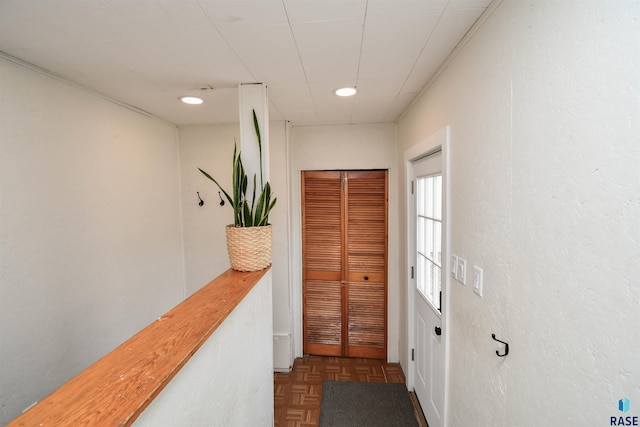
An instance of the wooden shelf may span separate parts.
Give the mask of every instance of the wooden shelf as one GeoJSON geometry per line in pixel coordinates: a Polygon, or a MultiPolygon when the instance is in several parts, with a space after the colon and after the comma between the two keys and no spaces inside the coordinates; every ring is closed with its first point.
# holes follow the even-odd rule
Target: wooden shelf
{"type": "Polygon", "coordinates": [[[31,426],[89,425],[102,426],[129,426],[158,394],[189,359],[223,322],[269,269],[245,273],[228,270],[88,368],[11,422],[6,427],[31,426]]]}

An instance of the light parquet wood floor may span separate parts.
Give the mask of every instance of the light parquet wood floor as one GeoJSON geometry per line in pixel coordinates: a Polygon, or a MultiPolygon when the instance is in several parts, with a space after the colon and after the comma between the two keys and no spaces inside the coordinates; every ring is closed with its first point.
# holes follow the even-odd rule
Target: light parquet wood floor
{"type": "MultiPolygon", "coordinates": [[[[319,424],[322,389],[323,380],[398,383],[405,383],[405,377],[401,367],[398,363],[387,363],[382,360],[316,356],[309,356],[296,359],[290,373],[274,373],[274,395],[275,427],[315,427],[319,424]]],[[[426,427],[426,422],[421,420],[422,425],[426,427]]],[[[413,398],[414,407],[418,402],[413,398]]],[[[421,411],[417,410],[418,414],[422,416],[421,411]]]]}

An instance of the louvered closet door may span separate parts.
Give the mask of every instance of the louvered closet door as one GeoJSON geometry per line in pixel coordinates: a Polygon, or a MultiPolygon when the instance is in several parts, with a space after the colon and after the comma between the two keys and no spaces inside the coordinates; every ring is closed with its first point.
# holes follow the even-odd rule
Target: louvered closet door
{"type": "Polygon", "coordinates": [[[305,354],[329,355],[342,356],[342,224],[342,185],[341,172],[330,172],[304,172],[302,178],[303,273],[303,318],[304,350],[305,354]]]}
{"type": "Polygon", "coordinates": [[[307,171],[302,174],[303,207],[302,212],[303,238],[303,309],[304,353],[309,354],[380,358],[386,358],[386,341],[387,213],[387,171],[307,171]]]}
{"type": "Polygon", "coordinates": [[[345,185],[346,201],[346,256],[345,271],[347,295],[347,324],[346,355],[352,357],[386,358],[386,301],[387,253],[387,171],[351,171],[346,173],[345,185]]]}

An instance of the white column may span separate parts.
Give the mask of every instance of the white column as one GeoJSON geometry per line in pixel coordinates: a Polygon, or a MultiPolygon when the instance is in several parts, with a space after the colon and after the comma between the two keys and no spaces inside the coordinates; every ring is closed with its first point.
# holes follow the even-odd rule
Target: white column
{"type": "Polygon", "coordinates": [[[242,159],[249,181],[247,193],[250,199],[253,189],[253,176],[256,175],[256,180],[258,188],[256,198],[258,197],[261,185],[259,147],[253,119],[253,110],[255,110],[260,130],[262,146],[262,171],[265,184],[269,179],[269,127],[268,104],[267,88],[265,84],[259,83],[241,83],[238,88],[239,90],[239,105],[240,141],[239,148],[241,151],[242,159]]]}

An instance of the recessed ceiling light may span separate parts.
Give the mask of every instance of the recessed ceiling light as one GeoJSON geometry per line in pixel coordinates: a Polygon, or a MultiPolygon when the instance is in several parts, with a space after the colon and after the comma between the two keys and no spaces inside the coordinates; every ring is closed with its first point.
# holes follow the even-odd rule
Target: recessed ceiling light
{"type": "Polygon", "coordinates": [[[335,93],[337,96],[346,97],[355,95],[357,91],[356,91],[355,87],[346,87],[335,90],[335,93]]]}
{"type": "Polygon", "coordinates": [[[184,96],[179,98],[182,102],[187,104],[198,105],[203,103],[203,99],[201,98],[196,97],[192,96],[184,96]]]}

